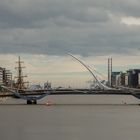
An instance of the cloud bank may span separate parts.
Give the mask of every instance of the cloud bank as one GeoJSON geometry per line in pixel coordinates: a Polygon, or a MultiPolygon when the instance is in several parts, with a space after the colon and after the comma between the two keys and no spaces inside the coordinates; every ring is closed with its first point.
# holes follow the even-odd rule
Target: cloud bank
{"type": "Polygon", "coordinates": [[[140,24],[128,24],[131,23],[130,17],[137,20],[140,16],[140,1],[136,0],[119,0],[115,1],[107,0],[70,0],[38,0],[5,0],[0,2],[0,54],[7,53],[14,54],[18,53],[39,54],[57,55],[61,56],[68,52],[85,56],[101,56],[113,54],[132,55],[137,55],[140,51],[140,31],[139,33],[140,24]]]}

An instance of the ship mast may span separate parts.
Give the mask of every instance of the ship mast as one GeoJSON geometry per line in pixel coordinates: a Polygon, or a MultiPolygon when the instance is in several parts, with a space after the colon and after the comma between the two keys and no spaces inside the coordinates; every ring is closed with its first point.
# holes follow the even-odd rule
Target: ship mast
{"type": "Polygon", "coordinates": [[[22,90],[26,88],[25,85],[25,83],[28,83],[26,82],[24,82],[24,77],[28,77],[26,76],[24,76],[23,73],[22,69],[26,67],[21,66],[23,65],[21,64],[24,63],[24,62],[20,60],[20,55],[17,62],[15,62],[19,65],[14,69],[17,69],[17,77],[14,77],[17,79],[15,87],[19,90],[22,90]]]}

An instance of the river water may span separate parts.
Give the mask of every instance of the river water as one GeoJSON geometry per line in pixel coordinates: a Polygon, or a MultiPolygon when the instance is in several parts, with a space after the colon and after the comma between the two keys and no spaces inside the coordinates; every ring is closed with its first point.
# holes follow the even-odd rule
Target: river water
{"type": "Polygon", "coordinates": [[[136,105],[52,105],[48,106],[44,104],[45,105],[36,105],[14,104],[5,104],[0,106],[0,139],[3,140],[94,140],[139,140],[140,134],[140,106],[136,105]]]}

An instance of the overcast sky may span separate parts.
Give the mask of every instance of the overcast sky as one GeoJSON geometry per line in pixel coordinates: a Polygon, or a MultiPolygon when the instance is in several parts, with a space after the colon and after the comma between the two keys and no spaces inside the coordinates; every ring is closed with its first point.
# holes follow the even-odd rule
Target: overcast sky
{"type": "MultiPolygon", "coordinates": [[[[73,60],[65,54],[69,52],[77,56],[92,66],[96,65],[98,70],[105,74],[106,68],[106,62],[108,57],[113,57],[115,64],[118,68],[123,70],[130,67],[139,67],[140,41],[140,0],[1,0],[0,3],[0,62],[2,66],[8,65],[8,68],[13,66],[14,62],[19,54],[26,61],[24,65],[28,65],[29,74],[31,74],[31,69],[34,67],[39,66],[39,68],[33,72],[36,77],[38,72],[38,78],[41,82],[42,78],[39,74],[43,73],[42,69],[45,69],[44,73],[50,73],[56,71],[56,67],[63,67],[62,72],[81,71],[81,67],[73,64],[73,60]],[[50,69],[46,69],[48,60],[51,61],[50,69]],[[67,63],[72,67],[68,69],[67,63]]],[[[35,81],[35,76],[31,79],[35,81]]]]}

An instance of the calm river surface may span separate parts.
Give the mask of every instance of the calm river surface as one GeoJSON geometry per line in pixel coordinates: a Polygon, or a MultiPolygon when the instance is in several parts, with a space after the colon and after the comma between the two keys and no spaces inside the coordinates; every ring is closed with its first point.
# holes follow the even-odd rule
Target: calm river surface
{"type": "Polygon", "coordinates": [[[20,105],[16,104],[10,105],[0,105],[0,139],[3,140],[94,140],[140,140],[140,106],[136,105],[54,105],[50,106],[42,105],[20,105]]]}

